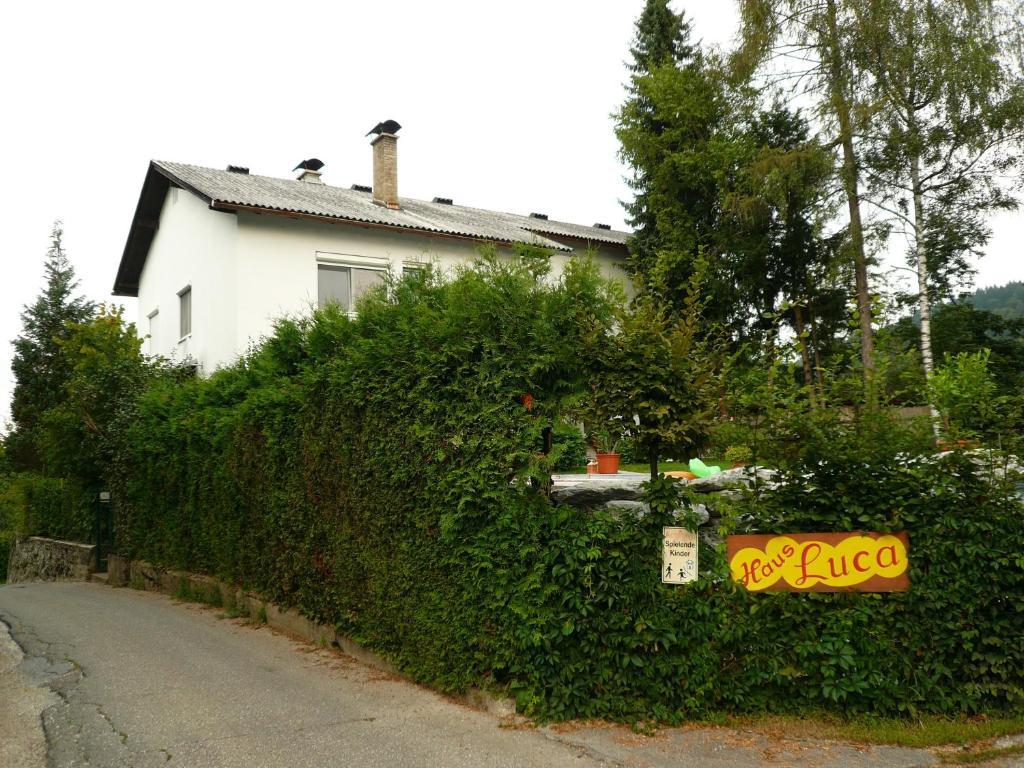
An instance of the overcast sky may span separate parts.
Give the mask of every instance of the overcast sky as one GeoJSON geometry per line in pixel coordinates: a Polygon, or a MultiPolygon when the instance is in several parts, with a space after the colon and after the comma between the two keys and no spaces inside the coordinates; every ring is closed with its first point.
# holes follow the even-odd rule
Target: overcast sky
{"type": "MultiPolygon", "coordinates": [[[[149,159],[154,158],[222,168],[231,163],[250,167],[253,173],[287,177],[298,161],[315,156],[326,162],[325,182],[343,186],[371,182],[371,153],[365,133],[380,120],[394,118],[401,123],[399,186],[403,197],[452,196],[456,203],[521,213],[536,211],[567,221],[624,227],[620,201],[628,196],[609,115],[622,100],[629,41],[643,0],[518,0],[514,3],[394,0],[386,2],[289,2],[59,3],[39,1],[7,5],[0,35],[4,183],[0,187],[5,265],[0,292],[0,422],[6,418],[11,390],[9,342],[20,330],[19,312],[42,288],[42,264],[53,219],[65,220],[65,244],[88,297],[107,301],[149,159]]],[[[979,269],[979,286],[1023,279],[1021,213],[996,220],[996,237],[979,269]]],[[[735,31],[735,12],[731,2],[677,2],[692,16],[698,38],[726,45],[735,31]]],[[[135,319],[135,302],[127,299],[128,317],[135,319]]]]}

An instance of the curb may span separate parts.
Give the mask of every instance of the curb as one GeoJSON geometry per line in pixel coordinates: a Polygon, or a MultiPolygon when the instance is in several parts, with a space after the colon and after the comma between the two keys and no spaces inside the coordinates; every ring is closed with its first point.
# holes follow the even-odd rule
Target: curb
{"type": "MultiPolygon", "coordinates": [[[[131,560],[115,555],[108,555],[108,574],[94,574],[91,581],[114,587],[128,587],[145,591],[154,591],[188,600],[219,606],[321,647],[333,646],[367,667],[414,682],[387,659],[328,626],[305,617],[295,608],[284,609],[251,593],[224,583],[213,577],[182,571],[165,569],[140,560],[131,560]]],[[[516,715],[515,701],[507,697],[499,697],[482,689],[472,688],[461,694],[441,694],[470,707],[500,718],[516,715]]]]}

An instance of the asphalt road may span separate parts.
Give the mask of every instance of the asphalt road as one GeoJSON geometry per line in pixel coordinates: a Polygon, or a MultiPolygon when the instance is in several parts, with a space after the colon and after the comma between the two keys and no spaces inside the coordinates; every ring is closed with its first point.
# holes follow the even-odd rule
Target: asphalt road
{"type": "Polygon", "coordinates": [[[10,630],[0,625],[0,764],[3,768],[188,766],[192,768],[246,766],[403,768],[407,766],[519,766],[663,766],[667,768],[746,766],[917,766],[934,764],[934,756],[923,751],[886,748],[867,749],[832,743],[771,741],[762,736],[710,729],[670,729],[648,739],[621,728],[590,725],[552,728],[513,727],[419,687],[364,667],[345,656],[291,640],[270,630],[219,617],[215,610],[179,603],[160,595],[88,583],[0,585],[0,619],[10,630]]]}

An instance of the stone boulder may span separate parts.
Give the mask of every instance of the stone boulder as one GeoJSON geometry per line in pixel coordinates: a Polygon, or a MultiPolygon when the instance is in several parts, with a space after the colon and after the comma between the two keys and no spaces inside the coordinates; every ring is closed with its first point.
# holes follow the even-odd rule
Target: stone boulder
{"type": "Polygon", "coordinates": [[[718,493],[730,488],[749,487],[753,485],[756,478],[759,482],[767,484],[771,483],[777,475],[777,471],[761,467],[739,467],[725,470],[705,478],[700,478],[686,484],[689,490],[699,493],[718,493]]]}
{"type": "Polygon", "coordinates": [[[597,507],[607,502],[623,500],[628,501],[637,501],[642,494],[641,485],[650,477],[637,473],[613,475],[563,475],[555,476],[550,495],[552,502],[580,507],[597,507]]]}

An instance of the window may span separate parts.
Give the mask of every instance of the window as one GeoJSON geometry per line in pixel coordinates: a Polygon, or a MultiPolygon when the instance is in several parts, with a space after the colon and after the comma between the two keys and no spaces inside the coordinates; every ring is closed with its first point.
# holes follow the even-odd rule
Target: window
{"type": "Polygon", "coordinates": [[[368,290],[376,286],[384,284],[386,273],[384,269],[364,268],[359,267],[319,263],[318,268],[318,305],[323,306],[330,303],[336,303],[346,312],[353,311],[356,300],[368,290]]]}
{"type": "Polygon", "coordinates": [[[148,351],[150,355],[157,355],[159,350],[158,335],[158,330],[159,310],[155,308],[148,316],[148,351]]]}
{"type": "Polygon", "coordinates": [[[188,286],[179,293],[179,331],[180,339],[184,339],[191,334],[191,322],[192,318],[191,307],[191,286],[188,286]]]}

